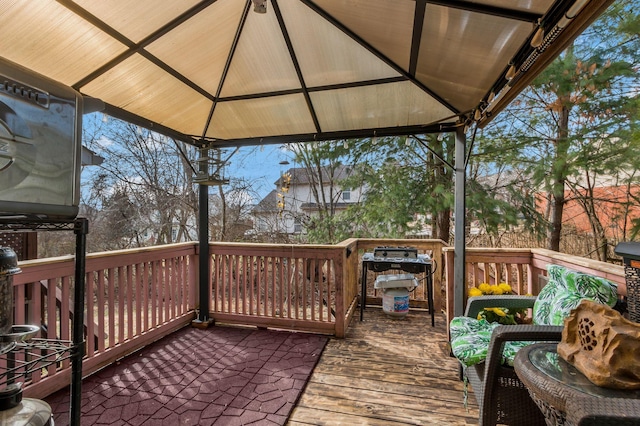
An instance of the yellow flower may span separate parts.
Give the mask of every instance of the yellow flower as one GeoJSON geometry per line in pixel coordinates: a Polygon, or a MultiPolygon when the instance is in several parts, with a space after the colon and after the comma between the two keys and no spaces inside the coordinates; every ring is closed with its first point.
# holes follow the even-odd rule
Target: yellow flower
{"type": "Polygon", "coordinates": [[[491,287],[489,284],[485,283],[481,283],[478,287],[479,290],[484,294],[490,294],[491,292],[491,287]]]}
{"type": "Polygon", "coordinates": [[[499,316],[504,317],[506,316],[506,314],[502,309],[498,308],[491,308],[492,311],[499,316]]]}
{"type": "Polygon", "coordinates": [[[506,283],[501,283],[497,286],[501,289],[502,289],[503,293],[511,293],[512,291],[512,289],[510,285],[506,283]]]}
{"type": "Polygon", "coordinates": [[[469,297],[479,296],[483,295],[482,291],[479,289],[475,287],[474,287],[469,290],[469,297]]]}
{"type": "Polygon", "coordinates": [[[503,290],[497,285],[492,285],[491,288],[491,293],[495,295],[501,295],[503,294],[503,290]]]}

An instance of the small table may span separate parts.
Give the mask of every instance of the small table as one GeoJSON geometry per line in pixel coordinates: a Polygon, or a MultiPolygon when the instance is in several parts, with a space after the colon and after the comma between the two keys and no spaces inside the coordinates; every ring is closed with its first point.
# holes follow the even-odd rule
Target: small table
{"type": "Polygon", "coordinates": [[[361,292],[360,315],[360,321],[362,321],[366,302],[366,281],[368,269],[374,272],[383,272],[389,270],[400,270],[411,273],[425,273],[427,289],[428,308],[431,316],[432,328],[435,324],[434,315],[433,288],[433,283],[431,271],[431,260],[429,256],[425,254],[418,254],[417,258],[403,257],[386,257],[376,256],[372,253],[365,253],[362,257],[361,292]]]}
{"type": "Polygon", "coordinates": [[[540,343],[528,346],[519,350],[514,361],[514,367],[518,376],[528,389],[531,396],[542,412],[545,417],[547,425],[574,425],[582,417],[586,415],[597,415],[597,412],[587,413],[590,406],[605,407],[611,413],[607,413],[607,423],[602,420],[592,424],[621,424],[622,419],[631,419],[631,423],[624,424],[635,424],[640,418],[640,391],[619,390],[600,387],[592,383],[572,365],[563,360],[556,352],[557,343],[540,343]],[[621,421],[610,420],[614,417],[621,421]]]}

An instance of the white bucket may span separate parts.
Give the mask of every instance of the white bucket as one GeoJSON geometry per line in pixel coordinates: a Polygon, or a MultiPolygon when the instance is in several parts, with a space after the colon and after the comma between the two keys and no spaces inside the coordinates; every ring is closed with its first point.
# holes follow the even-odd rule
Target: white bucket
{"type": "Polygon", "coordinates": [[[384,313],[393,317],[403,317],[407,315],[409,310],[409,291],[405,288],[390,288],[386,289],[383,289],[382,304],[384,313]]]}

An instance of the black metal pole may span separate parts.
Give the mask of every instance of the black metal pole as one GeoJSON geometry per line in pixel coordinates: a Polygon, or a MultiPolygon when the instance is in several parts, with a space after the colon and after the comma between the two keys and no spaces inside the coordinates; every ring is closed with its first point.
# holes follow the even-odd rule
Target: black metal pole
{"type": "Polygon", "coordinates": [[[82,392],[81,388],[82,384],[82,363],[84,355],[84,347],[85,343],[84,334],[84,312],[86,257],[86,236],[88,232],[88,220],[85,218],[77,218],[74,223],[74,232],[76,236],[75,272],[74,283],[74,306],[73,329],[73,337],[71,353],[72,361],[72,367],[70,409],[70,426],[80,426],[82,392]]]}
{"type": "Polygon", "coordinates": [[[455,219],[454,230],[455,234],[454,241],[454,315],[458,316],[463,315],[464,310],[465,276],[466,272],[465,267],[465,260],[466,198],[465,194],[466,184],[466,163],[465,159],[466,151],[466,136],[463,129],[465,127],[461,126],[456,129],[455,138],[455,196],[454,215],[455,219]]]}
{"type": "Polygon", "coordinates": [[[209,251],[209,237],[208,212],[209,208],[208,189],[207,185],[200,184],[199,187],[199,313],[197,321],[205,323],[209,321],[209,260],[210,256],[209,251]]]}

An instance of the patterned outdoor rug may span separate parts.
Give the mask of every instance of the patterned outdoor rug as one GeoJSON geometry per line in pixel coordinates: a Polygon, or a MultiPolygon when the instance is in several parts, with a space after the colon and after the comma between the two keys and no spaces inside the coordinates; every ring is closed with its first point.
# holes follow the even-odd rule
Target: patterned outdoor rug
{"type": "MultiPolygon", "coordinates": [[[[250,425],[281,425],[285,423],[320,356],[328,338],[319,335],[226,327],[213,327],[207,330],[186,327],[82,381],[82,425],[250,425]]],[[[69,392],[65,389],[45,399],[52,407],[56,426],[66,426],[69,422],[69,392]]]]}

